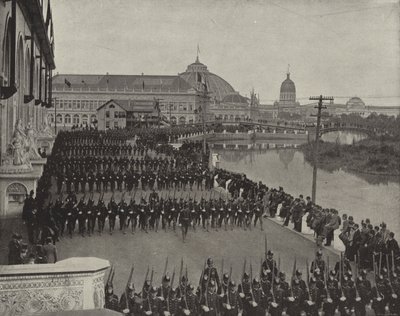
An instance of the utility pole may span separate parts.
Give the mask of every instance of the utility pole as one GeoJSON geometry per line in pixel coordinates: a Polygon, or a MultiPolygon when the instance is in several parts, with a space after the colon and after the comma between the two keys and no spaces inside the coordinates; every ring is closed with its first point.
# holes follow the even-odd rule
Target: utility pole
{"type": "Polygon", "coordinates": [[[317,170],[318,166],[319,144],[320,133],[321,117],[321,112],[322,108],[326,108],[327,107],[323,106],[323,101],[327,100],[332,101],[335,99],[332,97],[325,97],[321,95],[319,96],[310,97],[309,100],[318,100],[318,106],[314,108],[318,108],[317,119],[316,134],[315,138],[314,155],[313,164],[314,162],[313,171],[312,193],[312,202],[315,203],[316,201],[316,190],[317,170]]]}

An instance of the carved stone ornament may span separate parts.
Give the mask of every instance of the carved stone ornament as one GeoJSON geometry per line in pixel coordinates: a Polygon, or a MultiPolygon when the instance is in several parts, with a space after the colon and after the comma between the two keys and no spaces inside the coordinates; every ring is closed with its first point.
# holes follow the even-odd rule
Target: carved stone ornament
{"type": "Polygon", "coordinates": [[[23,315],[57,311],[64,310],[73,310],[82,309],[83,305],[83,288],[78,288],[74,289],[68,288],[69,289],[61,288],[57,289],[51,288],[53,289],[39,289],[20,291],[9,291],[5,292],[3,291],[0,297],[0,315],[23,315]]]}

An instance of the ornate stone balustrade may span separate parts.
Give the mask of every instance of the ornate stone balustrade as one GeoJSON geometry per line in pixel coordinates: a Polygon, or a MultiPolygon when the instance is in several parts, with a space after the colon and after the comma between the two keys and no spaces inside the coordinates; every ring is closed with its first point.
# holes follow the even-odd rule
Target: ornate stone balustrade
{"type": "Polygon", "coordinates": [[[109,266],[109,261],[101,259],[88,257],[86,258],[71,258],[60,261],[55,264],[20,265],[0,266],[0,315],[4,316],[31,315],[42,315],[43,313],[76,310],[102,309],[104,305],[104,277],[105,271],[109,266]]]}

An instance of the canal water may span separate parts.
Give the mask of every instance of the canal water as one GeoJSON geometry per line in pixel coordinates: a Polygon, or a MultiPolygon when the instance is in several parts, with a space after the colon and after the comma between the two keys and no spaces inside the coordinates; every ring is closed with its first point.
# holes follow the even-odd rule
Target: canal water
{"type": "MultiPolygon", "coordinates": [[[[331,172],[319,169],[317,177],[317,189],[316,202],[323,207],[337,209],[341,214],[345,213],[353,216],[356,222],[360,222],[362,219],[369,218],[374,225],[383,222],[387,223],[389,229],[395,232],[396,238],[400,241],[400,185],[397,178],[368,176],[349,173],[342,170],[331,172]]],[[[247,177],[255,181],[261,181],[270,187],[283,187],[285,191],[295,196],[302,194],[306,197],[311,195],[313,167],[305,161],[303,153],[295,148],[290,148],[298,145],[288,141],[284,148],[283,144],[265,143],[255,143],[236,146],[232,144],[214,144],[212,151],[220,153],[220,167],[236,172],[245,173],[247,177]]],[[[359,140],[366,136],[351,133],[335,132],[325,136],[325,141],[340,141],[348,144],[359,140]]]]}

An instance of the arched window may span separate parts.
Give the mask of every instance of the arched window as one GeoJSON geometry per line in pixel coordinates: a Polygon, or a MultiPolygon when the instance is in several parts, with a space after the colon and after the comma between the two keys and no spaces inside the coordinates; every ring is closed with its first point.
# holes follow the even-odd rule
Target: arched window
{"type": "Polygon", "coordinates": [[[66,114],[64,118],[64,120],[65,124],[71,124],[71,115],[70,114],[66,114]]]}
{"type": "Polygon", "coordinates": [[[63,123],[63,119],[61,114],[57,114],[56,117],[57,124],[58,123],[63,123]]]}
{"type": "Polygon", "coordinates": [[[88,123],[88,115],[83,115],[82,118],[82,123],[83,125],[87,125],[88,123]]]}
{"type": "Polygon", "coordinates": [[[54,115],[53,114],[49,114],[48,117],[48,122],[51,124],[55,123],[54,122],[54,115]]]}
{"type": "Polygon", "coordinates": [[[80,119],[78,114],[74,114],[73,117],[73,124],[75,125],[76,124],[80,124],[80,119]]]}
{"type": "Polygon", "coordinates": [[[185,124],[186,122],[186,118],[182,116],[182,117],[179,118],[179,124],[185,124]]]}
{"type": "Polygon", "coordinates": [[[97,121],[97,118],[95,114],[92,114],[90,118],[91,123],[93,123],[97,121]]]}
{"type": "Polygon", "coordinates": [[[177,120],[175,116],[172,116],[171,119],[171,124],[176,124],[177,120]]]}

